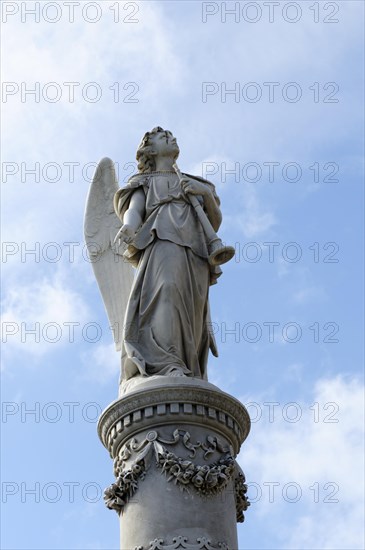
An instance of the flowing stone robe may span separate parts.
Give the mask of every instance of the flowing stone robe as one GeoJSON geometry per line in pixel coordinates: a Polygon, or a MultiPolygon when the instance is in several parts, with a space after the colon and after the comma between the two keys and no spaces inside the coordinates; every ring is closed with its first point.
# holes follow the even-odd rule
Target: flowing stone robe
{"type": "MultiPolygon", "coordinates": [[[[138,269],[132,288],[124,322],[124,345],[126,354],[122,368],[122,380],[128,380],[137,375],[147,376],[180,374],[207,379],[206,368],[209,348],[216,357],[217,351],[211,328],[208,298],[209,285],[214,284],[221,273],[220,267],[211,267],[208,262],[208,252],[204,232],[195,212],[183,190],[175,173],[153,173],[131,176],[127,185],[117,192],[114,199],[115,210],[121,221],[129,205],[132,194],[137,188],[142,188],[145,194],[145,216],[142,224],[125,254],[125,259],[138,269]]],[[[194,176],[189,176],[209,186],[218,207],[219,201],[212,183],[194,176]]]]}

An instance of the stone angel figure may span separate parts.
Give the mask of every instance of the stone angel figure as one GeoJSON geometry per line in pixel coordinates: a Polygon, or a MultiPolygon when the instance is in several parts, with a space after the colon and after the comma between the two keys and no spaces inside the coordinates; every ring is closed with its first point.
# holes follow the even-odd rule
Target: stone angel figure
{"type": "Polygon", "coordinates": [[[209,350],[217,357],[217,350],[211,326],[209,308],[209,286],[215,283],[221,272],[219,265],[232,257],[234,253],[232,247],[224,247],[215,233],[221,224],[220,202],[213,184],[202,178],[181,173],[175,164],[179,153],[177,142],[171,132],[158,127],[145,134],[137,150],[138,173],[132,176],[124,187],[118,188],[113,161],[103,158],[98,165],[88,196],[85,217],[85,237],[95,274],[113,332],[117,350],[122,350],[121,384],[126,387],[131,379],[156,375],[185,376],[207,379],[206,369],[209,350]]]}

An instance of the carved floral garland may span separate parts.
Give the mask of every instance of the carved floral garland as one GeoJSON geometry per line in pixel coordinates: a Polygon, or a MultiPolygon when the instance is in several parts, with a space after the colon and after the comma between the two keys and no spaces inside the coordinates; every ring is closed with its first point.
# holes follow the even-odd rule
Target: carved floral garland
{"type": "Polygon", "coordinates": [[[244,474],[240,468],[238,474],[235,478],[235,490],[236,512],[236,522],[240,523],[244,522],[244,516],[243,512],[246,511],[250,504],[246,495],[248,490],[244,474]]]}
{"type": "MultiPolygon", "coordinates": [[[[190,433],[174,430],[173,440],[164,440],[154,431],[149,432],[141,443],[134,439],[127,443],[120,456],[115,462],[115,473],[117,477],[116,482],[107,488],[104,493],[105,504],[110,509],[114,509],[120,514],[128,502],[138,489],[138,481],[143,479],[146,474],[146,470],[150,467],[151,457],[155,456],[156,464],[166,476],[168,482],[172,481],[183,491],[188,491],[192,487],[200,496],[208,497],[219,493],[225,488],[236,471],[237,465],[228,448],[223,447],[219,440],[214,437],[207,437],[208,444],[203,444],[199,442],[195,445],[190,444],[190,433]],[[185,447],[191,451],[191,458],[195,457],[197,448],[201,448],[204,452],[204,459],[216,450],[226,454],[225,458],[209,465],[196,465],[191,460],[180,458],[165,448],[162,443],[173,445],[178,443],[181,438],[185,447]],[[130,468],[125,469],[126,462],[134,453],[138,453],[130,468]]],[[[243,472],[240,470],[235,480],[235,488],[237,511],[237,521],[243,522],[243,513],[249,505],[246,495],[247,489],[243,472]]]]}
{"type": "Polygon", "coordinates": [[[178,457],[174,454],[165,450],[162,454],[159,453],[157,459],[157,465],[162,468],[162,471],[166,474],[168,482],[173,481],[182,491],[187,490],[190,485],[201,495],[208,496],[218,493],[224,489],[227,485],[234,472],[235,464],[234,458],[230,456],[210,465],[196,465],[190,461],[178,457]]]}
{"type": "Polygon", "coordinates": [[[122,512],[124,507],[138,489],[138,480],[145,478],[145,469],[144,460],[139,463],[135,463],[132,468],[120,474],[117,479],[116,482],[109,486],[104,492],[104,498],[106,506],[110,509],[115,509],[119,515],[122,512]]]}

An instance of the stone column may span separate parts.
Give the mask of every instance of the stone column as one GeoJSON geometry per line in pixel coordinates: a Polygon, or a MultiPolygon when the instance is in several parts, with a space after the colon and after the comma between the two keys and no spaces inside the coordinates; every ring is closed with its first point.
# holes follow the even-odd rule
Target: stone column
{"type": "Polygon", "coordinates": [[[234,550],[238,548],[236,521],[243,521],[243,513],[247,507],[245,478],[235,459],[250,429],[249,415],[242,404],[210,383],[193,378],[158,376],[144,379],[127,393],[114,402],[102,413],[98,426],[98,432],[101,440],[113,459],[116,480],[105,492],[106,506],[118,512],[120,519],[120,549],[125,550],[170,550],[181,549],[234,550]]]}

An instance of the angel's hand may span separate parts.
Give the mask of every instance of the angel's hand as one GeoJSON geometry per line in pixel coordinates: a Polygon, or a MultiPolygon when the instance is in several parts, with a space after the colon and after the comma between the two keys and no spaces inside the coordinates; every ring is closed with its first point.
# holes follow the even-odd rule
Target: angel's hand
{"type": "Polygon", "coordinates": [[[205,184],[193,179],[184,176],[180,181],[182,187],[185,193],[187,194],[189,193],[195,195],[199,195],[203,196],[207,194],[209,191],[208,187],[205,184]]]}
{"type": "Polygon", "coordinates": [[[117,234],[114,240],[114,244],[116,244],[120,245],[121,240],[122,241],[128,244],[132,242],[136,232],[132,226],[128,224],[124,224],[120,229],[117,234]]]}

